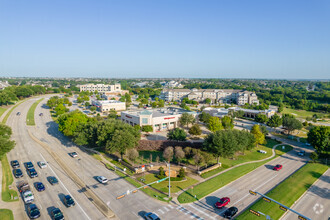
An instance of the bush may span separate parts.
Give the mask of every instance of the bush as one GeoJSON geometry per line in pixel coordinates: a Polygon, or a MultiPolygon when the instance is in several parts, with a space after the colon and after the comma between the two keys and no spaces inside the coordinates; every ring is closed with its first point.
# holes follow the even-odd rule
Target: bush
{"type": "Polygon", "coordinates": [[[185,176],[185,171],[182,167],[179,171],[179,173],[178,177],[180,178],[184,178],[185,176]]]}
{"type": "Polygon", "coordinates": [[[162,179],[166,177],[165,172],[163,167],[160,167],[159,169],[159,173],[156,177],[160,179],[162,179]]]}
{"type": "Polygon", "coordinates": [[[317,161],[319,157],[317,153],[316,152],[312,152],[310,155],[310,157],[314,163],[315,162],[317,161]]]}

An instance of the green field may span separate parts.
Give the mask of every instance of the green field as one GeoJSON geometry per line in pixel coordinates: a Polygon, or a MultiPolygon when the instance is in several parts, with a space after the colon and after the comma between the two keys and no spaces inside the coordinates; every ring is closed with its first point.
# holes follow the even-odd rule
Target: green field
{"type": "Polygon", "coordinates": [[[7,109],[5,108],[0,107],[0,118],[2,115],[7,109]]]}
{"type": "Polygon", "coordinates": [[[37,106],[43,99],[42,97],[41,99],[40,99],[32,104],[32,105],[29,110],[27,114],[26,123],[26,124],[30,126],[34,126],[35,124],[34,116],[35,110],[37,106]]]}
{"type": "Polygon", "coordinates": [[[297,110],[289,108],[287,108],[285,107],[282,113],[283,114],[293,114],[298,117],[304,118],[308,117],[312,117],[315,113],[316,114],[320,117],[324,117],[328,114],[315,112],[302,110],[297,110]]]}
{"type": "MultiPolygon", "coordinates": [[[[304,192],[328,169],[328,166],[320,164],[314,163],[309,163],[304,166],[295,173],[289,177],[266,195],[271,198],[289,207],[291,207],[297,199],[299,199],[304,192]]],[[[266,213],[273,219],[279,219],[285,212],[279,209],[279,205],[273,202],[269,203],[263,200],[259,200],[254,204],[247,210],[237,217],[236,219],[246,220],[259,218],[253,214],[249,212],[249,209],[266,213]]]]}
{"type": "Polygon", "coordinates": [[[17,191],[13,190],[14,189],[9,189],[9,187],[13,182],[13,177],[11,169],[6,155],[5,155],[1,158],[2,168],[2,200],[6,202],[17,201],[18,201],[18,196],[17,191]],[[17,197],[16,198],[16,199],[13,198],[17,197]]]}
{"type": "Polygon", "coordinates": [[[14,220],[13,214],[11,210],[7,209],[0,209],[0,219],[3,220],[14,220]]]}
{"type": "Polygon", "coordinates": [[[12,107],[9,111],[9,113],[8,111],[2,121],[3,124],[7,124],[6,123],[10,115],[15,108],[20,104],[26,100],[21,101],[17,102],[15,106],[12,107]]]}

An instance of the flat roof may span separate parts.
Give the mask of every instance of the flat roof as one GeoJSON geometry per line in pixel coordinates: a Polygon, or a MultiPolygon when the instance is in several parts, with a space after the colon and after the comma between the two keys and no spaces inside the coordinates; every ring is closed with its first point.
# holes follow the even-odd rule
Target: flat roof
{"type": "Polygon", "coordinates": [[[123,113],[136,116],[145,115],[152,115],[152,117],[161,117],[165,116],[176,115],[184,113],[188,113],[193,114],[197,112],[187,110],[180,108],[171,107],[167,107],[165,108],[160,108],[152,109],[137,111],[125,111],[121,113],[123,113]]]}
{"type": "Polygon", "coordinates": [[[92,101],[98,104],[104,104],[119,103],[126,103],[124,102],[123,102],[115,100],[94,100],[92,101]]]}

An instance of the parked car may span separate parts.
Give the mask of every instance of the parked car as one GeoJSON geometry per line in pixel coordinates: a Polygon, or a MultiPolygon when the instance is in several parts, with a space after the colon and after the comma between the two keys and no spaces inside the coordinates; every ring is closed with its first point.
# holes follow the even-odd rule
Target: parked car
{"type": "Polygon", "coordinates": [[[39,161],[38,164],[38,166],[42,169],[47,167],[47,164],[45,162],[41,161],[39,161]]]}
{"type": "Polygon", "coordinates": [[[14,168],[13,173],[16,179],[17,178],[23,177],[23,173],[22,173],[21,169],[15,169],[14,168]]]}
{"type": "Polygon", "coordinates": [[[35,219],[40,217],[41,214],[39,209],[38,208],[35,204],[29,204],[27,208],[28,215],[31,219],[35,219]]]}
{"type": "Polygon", "coordinates": [[[238,212],[238,208],[234,207],[231,207],[225,211],[223,217],[224,215],[224,218],[230,219],[238,212]]]}
{"type": "Polygon", "coordinates": [[[258,150],[258,152],[265,154],[268,153],[266,151],[262,150],[258,150]]]}
{"type": "Polygon", "coordinates": [[[306,143],[307,146],[311,146],[311,144],[307,142],[306,143]]]}
{"type": "Polygon", "coordinates": [[[74,158],[78,156],[79,155],[75,152],[72,152],[67,154],[71,155],[70,156],[74,158]]]}
{"type": "Polygon", "coordinates": [[[103,176],[97,176],[96,178],[99,182],[104,184],[108,182],[108,179],[103,176]]]}
{"type": "Polygon", "coordinates": [[[26,162],[25,165],[26,169],[29,169],[34,168],[34,164],[33,166],[32,162],[26,162]]]}
{"type": "Polygon", "coordinates": [[[277,171],[281,170],[283,166],[279,164],[275,165],[277,166],[274,166],[273,170],[277,171]]]}
{"type": "Polygon", "coordinates": [[[31,178],[38,177],[38,175],[35,169],[33,168],[27,170],[28,174],[30,177],[31,178]]]}
{"type": "Polygon", "coordinates": [[[60,209],[58,208],[53,208],[55,209],[51,210],[51,214],[52,220],[64,220],[64,216],[60,209]]]}
{"type": "Polygon", "coordinates": [[[47,178],[49,182],[53,185],[58,184],[58,182],[57,178],[53,176],[50,176],[47,178]]]}
{"type": "Polygon", "coordinates": [[[300,150],[297,154],[299,155],[297,156],[303,156],[301,157],[305,156],[306,152],[304,150],[300,150]]]}
{"type": "Polygon", "coordinates": [[[11,164],[12,168],[19,168],[20,166],[19,162],[17,160],[13,160],[12,162],[11,160],[11,164]]]}
{"type": "Polygon", "coordinates": [[[66,206],[66,207],[70,207],[75,205],[75,203],[73,199],[70,195],[65,195],[64,199],[63,200],[63,201],[66,206]]]}
{"type": "Polygon", "coordinates": [[[36,190],[40,192],[45,190],[45,187],[43,183],[41,182],[36,182],[35,184],[35,188],[38,189],[36,190]]]}
{"type": "Polygon", "coordinates": [[[160,220],[160,218],[155,214],[151,212],[149,212],[145,214],[144,217],[146,220],[160,220]]]}
{"type": "Polygon", "coordinates": [[[224,197],[220,199],[219,198],[218,202],[215,203],[215,207],[218,208],[222,208],[226,206],[230,201],[230,198],[226,197],[224,197]]]}
{"type": "Polygon", "coordinates": [[[39,116],[43,116],[43,113],[40,113],[39,116]]]}

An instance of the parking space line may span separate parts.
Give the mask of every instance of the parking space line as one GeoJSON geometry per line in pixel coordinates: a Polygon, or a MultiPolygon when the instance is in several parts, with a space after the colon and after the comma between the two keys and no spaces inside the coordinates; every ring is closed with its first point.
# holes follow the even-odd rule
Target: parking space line
{"type": "Polygon", "coordinates": [[[161,214],[165,214],[164,213],[161,209],[158,209],[159,212],[161,212],[161,214]]]}

